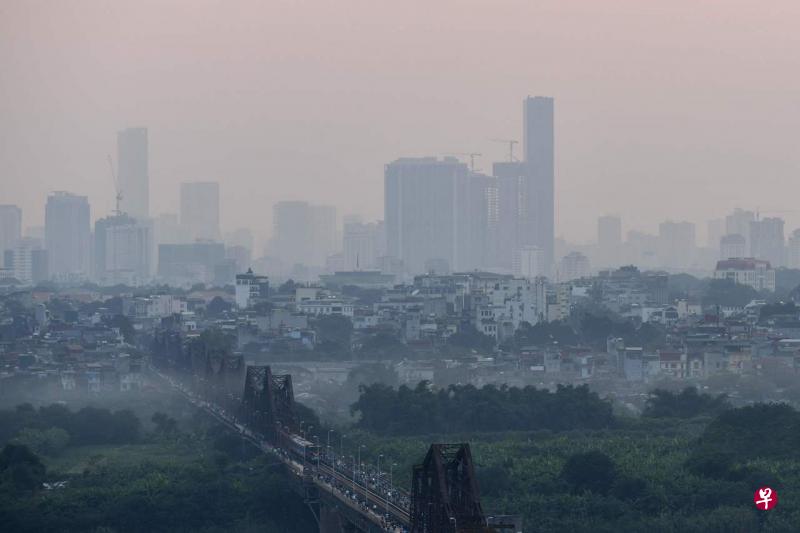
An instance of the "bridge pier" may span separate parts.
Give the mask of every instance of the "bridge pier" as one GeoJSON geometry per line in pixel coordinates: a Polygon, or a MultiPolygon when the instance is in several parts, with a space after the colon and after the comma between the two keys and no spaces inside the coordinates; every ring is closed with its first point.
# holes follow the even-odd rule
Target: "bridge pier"
{"type": "Polygon", "coordinates": [[[319,529],[320,533],[357,533],[358,531],[354,525],[346,519],[334,508],[321,503],[320,508],[320,512],[319,529]]]}

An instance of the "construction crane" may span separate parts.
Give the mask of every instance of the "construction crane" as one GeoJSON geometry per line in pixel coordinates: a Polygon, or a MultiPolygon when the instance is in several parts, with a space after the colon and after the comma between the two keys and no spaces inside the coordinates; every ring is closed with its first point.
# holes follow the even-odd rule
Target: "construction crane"
{"type": "Polygon", "coordinates": [[[481,157],[482,155],[481,153],[477,153],[471,152],[473,153],[449,153],[443,155],[454,156],[465,156],[470,158],[470,168],[471,172],[475,172],[475,157],[481,157]]]}
{"type": "Polygon", "coordinates": [[[509,162],[514,162],[518,160],[514,156],[514,145],[520,141],[509,139],[489,139],[493,142],[497,142],[507,144],[509,148],[509,162]]]}
{"type": "Polygon", "coordinates": [[[109,164],[114,187],[115,191],[115,196],[116,204],[115,215],[119,216],[121,214],[120,207],[121,202],[123,197],[116,174],[114,167],[113,161],[111,156],[109,153],[108,158],[109,164]]]}

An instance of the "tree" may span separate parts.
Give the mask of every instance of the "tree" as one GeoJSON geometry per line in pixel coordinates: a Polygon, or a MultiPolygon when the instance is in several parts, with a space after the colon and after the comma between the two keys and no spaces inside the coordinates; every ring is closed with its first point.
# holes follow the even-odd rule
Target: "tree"
{"type": "Polygon", "coordinates": [[[352,321],[348,317],[341,315],[327,315],[319,317],[315,320],[313,325],[317,335],[317,348],[323,351],[330,352],[349,352],[351,348],[351,340],[353,329],[352,321]]]}
{"type": "Polygon", "coordinates": [[[569,484],[577,491],[588,491],[605,494],[613,487],[617,477],[617,467],[613,460],[605,454],[599,451],[590,451],[583,453],[578,453],[569,457],[561,471],[560,477],[569,484]]]}
{"type": "Polygon", "coordinates": [[[786,404],[768,403],[770,404],[758,404],[725,411],[707,426],[700,438],[696,447],[696,453],[705,453],[717,450],[726,450],[742,460],[761,458],[775,460],[782,458],[796,458],[800,456],[800,413],[786,404]]]}
{"type": "Polygon", "coordinates": [[[210,317],[220,317],[232,310],[233,306],[230,302],[228,302],[219,296],[215,296],[206,306],[206,315],[210,317]]]}
{"type": "Polygon", "coordinates": [[[732,280],[726,279],[716,279],[710,281],[702,297],[704,305],[711,306],[734,307],[743,307],[751,301],[759,298],[759,293],[750,286],[736,283],[732,280]]]}
{"type": "Polygon", "coordinates": [[[33,490],[40,487],[45,478],[46,470],[40,459],[26,446],[17,444],[7,444],[0,453],[0,477],[3,481],[10,482],[12,486],[19,490],[33,490]]]}
{"type": "Polygon", "coordinates": [[[56,427],[52,427],[45,430],[29,428],[24,428],[14,439],[15,443],[26,446],[36,453],[51,456],[57,456],[65,449],[69,442],[70,438],[69,434],[64,429],[56,427]]]}
{"type": "Polygon", "coordinates": [[[129,318],[121,314],[117,314],[106,321],[107,327],[118,328],[123,337],[124,341],[129,344],[133,344],[135,339],[135,331],[132,323],[129,318]]]}
{"type": "Polygon", "coordinates": [[[647,417],[660,418],[672,417],[681,418],[690,418],[702,415],[715,415],[730,407],[725,394],[714,396],[707,394],[699,394],[695,387],[687,387],[678,394],[662,389],[656,389],[651,392],[642,415],[647,417]]]}
{"type": "Polygon", "coordinates": [[[471,324],[465,324],[460,327],[457,333],[451,335],[448,339],[448,344],[459,347],[482,352],[491,352],[494,348],[496,343],[495,339],[480,332],[471,324]]]}
{"type": "Polygon", "coordinates": [[[527,322],[521,323],[515,334],[515,343],[519,346],[551,346],[555,344],[566,345],[573,345],[578,343],[578,338],[575,332],[569,324],[561,321],[554,321],[552,322],[540,322],[533,326],[527,322]]]}
{"type": "Polygon", "coordinates": [[[278,291],[279,294],[295,294],[296,289],[299,285],[291,279],[290,279],[285,282],[279,286],[278,291]]]}
{"type": "Polygon", "coordinates": [[[160,412],[155,412],[151,418],[151,420],[155,425],[156,432],[162,435],[170,435],[177,432],[177,421],[164,413],[160,412]]]}

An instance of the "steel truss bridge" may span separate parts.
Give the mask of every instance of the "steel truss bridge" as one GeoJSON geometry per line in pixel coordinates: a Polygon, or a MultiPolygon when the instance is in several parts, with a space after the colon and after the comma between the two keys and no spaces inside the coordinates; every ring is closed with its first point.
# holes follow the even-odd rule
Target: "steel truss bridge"
{"type": "Polygon", "coordinates": [[[285,466],[291,484],[312,510],[322,533],[386,532],[401,533],[478,533],[518,531],[514,524],[494,521],[491,527],[481,507],[469,444],[432,444],[422,463],[413,467],[412,493],[393,486],[391,475],[370,469],[304,438],[295,414],[292,378],[290,374],[273,374],[269,366],[246,366],[240,357],[207,357],[203,365],[193,365],[196,370],[188,375],[185,371],[169,372],[155,368],[150,369],[189,401],[266,454],[276,455],[285,466]]]}

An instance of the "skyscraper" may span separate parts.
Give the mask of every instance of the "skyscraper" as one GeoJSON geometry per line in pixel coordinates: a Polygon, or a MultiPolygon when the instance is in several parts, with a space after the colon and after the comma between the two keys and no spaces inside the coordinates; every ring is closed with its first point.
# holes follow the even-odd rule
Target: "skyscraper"
{"type": "Polygon", "coordinates": [[[707,247],[714,250],[718,250],[719,249],[722,237],[726,235],[726,223],[725,219],[713,219],[707,221],[707,247]]]}
{"type": "Polygon", "coordinates": [[[96,222],[94,236],[95,279],[102,284],[112,285],[119,284],[138,285],[149,281],[152,264],[153,238],[152,224],[147,221],[141,221],[125,214],[102,218],[96,222]]]}
{"type": "Polygon", "coordinates": [[[113,226],[108,229],[106,244],[106,265],[109,283],[135,286],[147,283],[150,278],[152,237],[151,225],[136,223],[127,225],[113,226]]]}
{"type": "Polygon", "coordinates": [[[345,223],[343,227],[343,254],[344,268],[347,270],[358,270],[371,269],[375,267],[378,255],[377,250],[377,242],[379,238],[379,228],[378,223],[363,223],[359,221],[351,221],[345,223]]]}
{"type": "Polygon", "coordinates": [[[498,205],[498,219],[494,250],[495,259],[491,266],[501,267],[507,269],[511,268],[513,258],[522,245],[523,241],[523,228],[529,225],[527,219],[530,211],[527,207],[528,201],[528,180],[524,163],[518,162],[498,162],[493,164],[493,174],[496,181],[498,205]]]}
{"type": "Polygon", "coordinates": [[[337,212],[335,206],[325,205],[310,205],[311,240],[309,244],[311,245],[311,265],[325,265],[328,257],[337,251],[339,243],[337,212]]]}
{"type": "Polygon", "coordinates": [[[719,244],[720,254],[719,259],[741,258],[745,258],[749,255],[747,250],[745,238],[739,234],[730,234],[722,237],[719,244]]]}
{"type": "Polygon", "coordinates": [[[796,269],[800,268],[800,229],[795,229],[792,233],[788,240],[787,247],[787,266],[790,268],[796,269]]]}
{"type": "Polygon", "coordinates": [[[275,204],[273,208],[273,236],[271,246],[273,252],[289,266],[300,264],[311,266],[323,266],[328,256],[335,252],[338,247],[337,228],[337,216],[335,206],[313,205],[303,201],[283,201],[275,204]]]}
{"type": "Polygon", "coordinates": [[[148,159],[148,133],[146,128],[129,128],[118,132],[117,140],[118,148],[118,167],[119,191],[122,196],[120,207],[121,211],[139,219],[149,218],[149,182],[148,159]]]}
{"type": "Polygon", "coordinates": [[[750,249],[750,223],[755,220],[755,215],[752,211],[748,211],[736,208],[733,213],[725,217],[725,235],[738,234],[744,237],[748,250],[750,249]]]}
{"type": "Polygon", "coordinates": [[[696,243],[695,225],[689,222],[678,222],[666,221],[659,224],[659,248],[658,253],[661,266],[669,268],[684,268],[690,266],[694,260],[696,243]]]}
{"type": "Polygon", "coordinates": [[[755,258],[769,261],[773,269],[784,265],[785,246],[784,231],[784,220],[776,217],[774,218],[769,217],[759,220],[750,221],[750,255],[755,258]]]}
{"type": "Polygon", "coordinates": [[[288,267],[297,264],[310,264],[310,254],[308,250],[308,245],[311,239],[310,212],[309,203],[302,201],[280,201],[273,206],[273,235],[270,248],[272,253],[278,256],[288,267]]]}
{"type": "Polygon", "coordinates": [[[21,236],[21,231],[22,213],[20,208],[15,205],[0,205],[0,258],[4,251],[14,249],[21,236]]]}
{"type": "Polygon", "coordinates": [[[215,182],[187,182],[181,184],[181,225],[191,241],[200,240],[211,240],[215,241],[220,239],[220,211],[219,184],[215,182]]]}
{"type": "Polygon", "coordinates": [[[451,156],[440,160],[434,157],[400,158],[385,167],[385,208],[388,255],[403,261],[409,272],[420,273],[426,271],[426,265],[437,264],[441,270],[463,270],[481,267],[485,256],[487,225],[491,217],[491,202],[496,205],[497,194],[492,192],[494,178],[470,172],[467,166],[451,156]]]}
{"type": "Polygon", "coordinates": [[[48,197],[45,216],[45,229],[46,247],[49,258],[49,270],[52,275],[64,279],[79,279],[86,278],[89,274],[91,269],[90,262],[90,208],[87,197],[74,195],[67,192],[55,192],[48,197]]]}
{"type": "Polygon", "coordinates": [[[524,102],[524,159],[529,183],[528,187],[529,193],[527,200],[528,223],[523,230],[524,239],[530,241],[521,243],[539,246],[542,250],[543,268],[546,273],[552,269],[554,254],[554,210],[555,206],[554,189],[554,98],[536,96],[526,98],[524,102]]]}
{"type": "Polygon", "coordinates": [[[599,266],[606,267],[618,266],[622,262],[620,257],[622,241],[621,220],[619,216],[603,216],[598,219],[598,257],[600,264],[599,266]]]}

